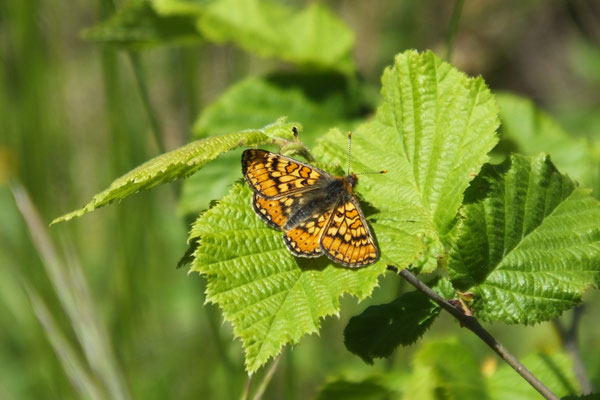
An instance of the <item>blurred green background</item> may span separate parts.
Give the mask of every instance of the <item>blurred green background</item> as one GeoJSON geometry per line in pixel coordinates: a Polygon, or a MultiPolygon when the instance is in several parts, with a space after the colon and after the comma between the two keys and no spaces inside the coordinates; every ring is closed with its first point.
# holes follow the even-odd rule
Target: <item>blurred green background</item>
{"type": "MultiPolygon", "coordinates": [[[[234,83],[250,77],[269,75],[272,81],[284,84],[296,72],[295,66],[270,58],[263,58],[230,44],[189,43],[184,46],[157,46],[135,54],[118,47],[81,39],[81,31],[109,18],[124,1],[3,0],[0,4],[0,330],[0,399],[70,399],[94,392],[98,398],[239,398],[246,384],[241,347],[215,306],[204,304],[204,279],[174,267],[187,248],[186,238],[190,222],[240,176],[239,152],[200,172],[189,183],[165,185],[79,219],[47,228],[50,220],[82,205],[117,177],[162,151],[153,133],[157,130],[168,151],[199,136],[264,126],[263,116],[253,113],[219,121],[219,108],[202,113],[234,83]],[[148,117],[144,92],[153,111],[148,117]]],[[[593,154],[587,159],[574,159],[592,172],[577,179],[595,189],[599,188],[596,144],[600,136],[600,7],[596,1],[487,0],[464,2],[450,60],[459,69],[471,75],[482,75],[494,92],[509,91],[526,96],[557,119],[574,144],[583,139],[593,154]]],[[[315,99],[337,85],[343,95],[326,100],[331,109],[353,110],[351,115],[298,110],[309,143],[313,143],[323,127],[351,128],[354,119],[369,114],[377,103],[380,76],[395,54],[410,48],[435,50],[442,57],[448,53],[454,0],[352,2],[337,0],[323,3],[354,32],[358,89],[347,89],[337,76],[314,72],[311,87],[315,99]]],[[[312,398],[323,384],[336,377],[365,377],[380,371],[408,371],[419,344],[398,350],[393,358],[368,366],[343,348],[343,330],[349,318],[370,305],[389,301],[406,288],[394,275],[383,277],[372,298],[358,305],[354,298],[343,298],[341,318],[326,318],[320,336],[305,337],[294,349],[287,348],[264,398],[312,398]]],[[[518,356],[557,349],[561,344],[550,322],[533,327],[493,326],[489,329],[518,356]]],[[[600,296],[588,293],[579,336],[585,367],[593,383],[600,388],[600,336],[600,296]]],[[[488,366],[491,351],[445,314],[426,335],[427,339],[455,336],[474,351],[478,361],[488,366]]],[[[528,153],[527,146],[514,139],[502,142],[497,154],[515,148],[528,153]]],[[[311,2],[281,1],[300,10],[311,2]]],[[[534,151],[545,150],[543,140],[534,151]]],[[[252,380],[260,381],[264,371],[252,380]]]]}

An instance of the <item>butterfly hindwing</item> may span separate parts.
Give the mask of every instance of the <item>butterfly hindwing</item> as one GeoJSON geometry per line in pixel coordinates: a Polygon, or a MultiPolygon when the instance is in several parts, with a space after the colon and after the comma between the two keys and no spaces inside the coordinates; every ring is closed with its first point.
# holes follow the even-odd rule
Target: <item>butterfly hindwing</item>
{"type": "Polygon", "coordinates": [[[258,149],[245,150],[242,156],[242,171],[247,181],[256,193],[265,198],[274,199],[296,193],[313,189],[314,187],[326,173],[308,165],[284,156],[258,149]]]}
{"type": "Polygon", "coordinates": [[[322,235],[320,241],[323,250],[327,256],[335,262],[350,267],[358,267],[374,263],[379,257],[379,252],[363,214],[359,207],[358,202],[351,196],[342,196],[339,202],[336,206],[322,235]]]}
{"type": "Polygon", "coordinates": [[[284,236],[284,242],[293,254],[297,256],[310,257],[318,257],[323,253],[320,242],[321,235],[332,214],[333,208],[326,211],[314,214],[286,232],[284,236]]]}

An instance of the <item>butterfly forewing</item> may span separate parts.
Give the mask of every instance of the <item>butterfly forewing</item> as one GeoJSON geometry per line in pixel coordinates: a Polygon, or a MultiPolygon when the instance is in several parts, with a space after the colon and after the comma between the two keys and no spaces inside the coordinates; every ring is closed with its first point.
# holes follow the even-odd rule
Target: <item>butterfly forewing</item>
{"type": "Polygon", "coordinates": [[[298,207],[301,200],[301,194],[296,194],[273,200],[261,196],[256,192],[253,197],[253,207],[256,213],[266,222],[270,225],[276,228],[282,228],[288,221],[290,217],[298,207]]]}
{"type": "Polygon", "coordinates": [[[274,199],[294,193],[302,192],[313,189],[314,185],[322,178],[323,172],[315,168],[299,162],[290,158],[258,149],[245,150],[242,156],[242,170],[246,179],[253,189],[260,195],[267,198],[274,199]]]}
{"type": "Polygon", "coordinates": [[[320,242],[323,250],[329,258],[338,263],[351,267],[358,267],[374,263],[379,257],[379,252],[357,201],[351,195],[344,195],[341,200],[337,205],[321,237],[320,242]]]}

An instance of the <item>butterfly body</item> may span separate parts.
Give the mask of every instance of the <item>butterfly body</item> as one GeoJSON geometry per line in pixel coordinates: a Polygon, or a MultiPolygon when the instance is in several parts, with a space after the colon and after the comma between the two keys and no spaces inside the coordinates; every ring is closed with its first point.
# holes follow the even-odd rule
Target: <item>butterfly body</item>
{"type": "Polygon", "coordinates": [[[242,170],[246,180],[254,192],[252,203],[256,214],[271,226],[285,232],[283,239],[289,249],[294,255],[304,257],[317,257],[325,254],[335,262],[350,267],[358,267],[368,265],[378,260],[379,252],[352,189],[358,181],[355,174],[344,176],[335,176],[317,168],[285,156],[258,149],[244,151],[242,158],[242,170]]]}

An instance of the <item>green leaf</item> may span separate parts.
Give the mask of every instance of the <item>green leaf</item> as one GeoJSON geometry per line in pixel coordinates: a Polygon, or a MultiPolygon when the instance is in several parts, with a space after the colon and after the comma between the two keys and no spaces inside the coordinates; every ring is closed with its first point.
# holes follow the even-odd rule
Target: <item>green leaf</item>
{"type": "Polygon", "coordinates": [[[486,321],[531,324],[553,318],[580,302],[582,294],[587,288],[600,282],[600,204],[589,195],[589,191],[579,188],[567,177],[560,174],[545,154],[532,158],[514,155],[500,166],[488,166],[471,188],[467,196],[474,203],[464,206],[462,222],[457,230],[457,240],[450,253],[449,268],[452,282],[459,290],[469,290],[475,294],[473,306],[476,315],[486,321]]]}
{"type": "Polygon", "coordinates": [[[202,14],[208,5],[219,0],[152,0],[153,8],[160,14],[164,16],[172,16],[176,15],[187,16],[197,16],[202,14]]]}
{"type": "Polygon", "coordinates": [[[303,121],[304,129],[301,139],[307,143],[306,137],[317,133],[322,135],[333,126],[341,124],[346,125],[360,117],[362,101],[349,98],[354,94],[349,87],[349,83],[344,76],[337,74],[314,74],[274,74],[261,78],[254,77],[242,81],[232,86],[213,104],[206,108],[196,121],[194,127],[194,135],[201,137],[239,130],[249,126],[262,126],[282,115],[296,121],[303,121]]]}
{"type": "MultiPolygon", "coordinates": [[[[290,120],[303,121],[304,130],[299,138],[308,145],[314,142],[314,138],[324,133],[332,126],[343,126],[349,129],[362,111],[363,100],[353,100],[358,97],[352,91],[346,78],[338,74],[298,74],[273,74],[263,78],[250,78],[232,86],[212,105],[206,108],[195,123],[194,132],[197,137],[211,136],[228,132],[234,132],[249,126],[262,126],[283,115],[287,115],[290,120]]],[[[239,163],[240,154],[233,152],[216,160],[190,179],[185,182],[179,204],[179,212],[187,214],[197,213],[207,208],[210,201],[224,196],[234,180],[242,177],[240,168],[231,168],[231,165],[239,163]]]]}
{"type": "Polygon", "coordinates": [[[268,142],[274,137],[291,137],[291,128],[300,124],[288,123],[281,120],[262,129],[241,131],[236,133],[203,139],[188,144],[150,160],[117,179],[104,191],[94,196],[93,200],[80,209],[53,220],[52,224],[81,216],[95,209],[140,191],[149,189],[160,184],[191,175],[222,153],[243,145],[249,146],[268,142]]]}
{"type": "MultiPolygon", "coordinates": [[[[557,353],[552,355],[542,354],[534,354],[523,358],[522,362],[532,374],[533,374],[551,390],[555,394],[560,397],[579,392],[578,384],[573,372],[572,363],[569,357],[563,353],[557,353]]],[[[502,364],[488,380],[489,391],[491,400],[502,400],[506,399],[517,400],[536,400],[540,398],[540,394],[519,375],[516,371],[506,364],[502,364]]]]}
{"type": "Polygon", "coordinates": [[[331,265],[325,257],[314,259],[294,257],[284,244],[281,232],[268,227],[254,212],[251,205],[252,191],[247,185],[236,184],[230,193],[214,207],[202,214],[195,224],[190,235],[191,240],[200,239],[192,269],[201,273],[207,277],[207,300],[220,306],[226,320],[232,322],[235,336],[239,337],[242,341],[246,356],[246,367],[249,372],[254,372],[270,358],[279,353],[283,345],[297,343],[305,333],[318,333],[321,317],[339,314],[339,297],[346,292],[362,299],[369,295],[377,284],[377,277],[387,268],[382,262],[356,270],[331,265]]]}
{"type": "Polygon", "coordinates": [[[370,306],[359,315],[351,318],[344,332],[345,344],[349,351],[361,357],[366,363],[373,364],[373,358],[388,358],[399,345],[407,346],[415,342],[428,329],[439,314],[441,308],[420,291],[412,291],[404,294],[392,302],[387,304],[370,306]]]}
{"type": "Polygon", "coordinates": [[[550,153],[553,161],[559,169],[588,186],[596,185],[600,177],[597,166],[599,159],[597,152],[586,138],[573,136],[565,131],[555,119],[535,106],[531,100],[512,94],[505,93],[495,95],[500,108],[500,116],[502,123],[502,140],[511,142],[515,145],[518,152],[527,155],[536,155],[541,152],[550,153]]]}
{"type": "MultiPolygon", "coordinates": [[[[471,348],[453,339],[448,339],[431,342],[423,346],[415,356],[413,363],[414,369],[411,377],[406,380],[403,394],[406,399],[433,399],[522,400],[536,400],[540,398],[540,394],[508,365],[503,363],[489,374],[483,375],[482,369],[471,348]]],[[[559,397],[579,391],[569,357],[562,353],[548,354],[535,354],[525,357],[521,362],[554,393],[559,397]]]]}
{"type": "Polygon", "coordinates": [[[431,342],[423,346],[416,355],[414,361],[414,367],[419,379],[415,379],[413,385],[407,385],[405,398],[425,398],[472,399],[485,400],[489,398],[486,388],[486,383],[471,349],[455,340],[451,339],[431,342]]]}
{"type": "Polygon", "coordinates": [[[240,164],[242,149],[235,149],[233,151],[223,154],[196,173],[184,181],[179,199],[178,200],[177,210],[180,215],[191,215],[196,216],[201,212],[209,208],[211,203],[216,199],[221,198],[229,192],[233,182],[242,178],[241,165],[239,169],[236,165],[240,164]]]}
{"type": "MultiPolygon", "coordinates": [[[[419,260],[418,265],[426,265],[429,271],[437,266],[436,256],[445,251],[441,244],[454,226],[458,207],[462,204],[463,193],[488,157],[487,153],[493,148],[497,140],[495,132],[498,125],[496,105],[490,92],[481,78],[469,78],[430,52],[422,53],[408,51],[397,56],[393,67],[386,68],[382,81],[383,103],[379,108],[375,119],[359,127],[352,135],[353,159],[352,170],[356,172],[375,171],[386,168],[390,173],[381,176],[367,175],[360,178],[359,186],[362,194],[381,214],[373,217],[375,221],[373,225],[381,245],[389,241],[391,245],[389,253],[402,248],[403,244],[386,236],[392,232],[402,232],[421,236],[431,251],[426,259],[419,260]]],[[[324,161],[344,165],[347,152],[345,135],[333,129],[314,152],[324,161]]],[[[406,267],[391,256],[388,261],[400,267],[406,267]]]]}
{"type": "Polygon", "coordinates": [[[338,18],[317,2],[313,2],[306,8],[300,11],[272,1],[260,0],[220,0],[212,3],[205,9],[198,21],[198,27],[208,39],[218,42],[232,42],[244,49],[266,57],[274,57],[307,67],[339,71],[345,74],[351,74],[356,70],[350,54],[355,41],[352,31],[338,18]]]}
{"type": "Polygon", "coordinates": [[[304,9],[298,10],[273,1],[259,0],[130,0],[117,10],[114,16],[85,31],[83,36],[87,39],[138,48],[170,43],[181,44],[193,43],[204,40],[220,43],[231,42],[243,49],[267,57],[272,57],[313,69],[335,71],[351,76],[356,69],[351,54],[354,44],[354,35],[344,22],[319,3],[312,3],[304,9]]]}
{"type": "Polygon", "coordinates": [[[367,379],[357,382],[350,381],[345,379],[340,379],[328,383],[321,388],[315,399],[319,400],[346,399],[351,400],[376,400],[389,398],[393,394],[386,386],[381,384],[377,379],[367,379]]]}
{"type": "Polygon", "coordinates": [[[154,9],[152,3],[146,0],[129,0],[121,7],[110,18],[83,32],[83,37],[88,40],[104,42],[135,48],[151,47],[168,43],[184,44],[189,43],[195,43],[203,39],[195,24],[195,18],[187,16],[161,16],[154,9]]]}

